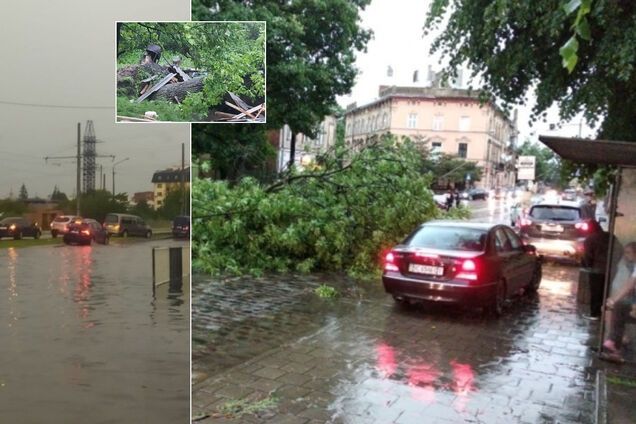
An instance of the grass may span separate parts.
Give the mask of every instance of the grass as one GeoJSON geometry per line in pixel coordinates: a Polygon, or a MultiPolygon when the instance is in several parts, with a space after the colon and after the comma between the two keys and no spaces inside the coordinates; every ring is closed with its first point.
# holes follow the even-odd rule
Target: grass
{"type": "Polygon", "coordinates": [[[614,376],[607,376],[607,382],[613,384],[629,387],[634,388],[636,388],[636,379],[626,378],[614,376]]]}
{"type": "Polygon", "coordinates": [[[46,239],[23,239],[19,240],[7,239],[0,240],[0,249],[7,248],[21,248],[37,246],[51,245],[62,244],[63,242],[61,238],[54,239],[50,238],[46,239]]]}
{"type": "Polygon", "coordinates": [[[315,294],[322,298],[331,298],[336,297],[338,293],[336,289],[333,287],[329,286],[325,284],[321,284],[320,286],[315,289],[315,294]]]}
{"type": "Polygon", "coordinates": [[[245,399],[237,400],[232,400],[225,403],[217,408],[218,414],[228,417],[239,418],[246,414],[255,414],[262,411],[276,407],[279,401],[277,397],[271,395],[266,398],[257,401],[245,399]]]}

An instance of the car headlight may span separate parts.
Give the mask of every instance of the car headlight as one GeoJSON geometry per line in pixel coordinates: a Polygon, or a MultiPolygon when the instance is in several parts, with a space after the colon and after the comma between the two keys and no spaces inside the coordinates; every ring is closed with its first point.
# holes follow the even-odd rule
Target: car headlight
{"type": "Polygon", "coordinates": [[[16,225],[15,224],[11,224],[9,227],[10,230],[14,230],[16,229],[16,225]]]}

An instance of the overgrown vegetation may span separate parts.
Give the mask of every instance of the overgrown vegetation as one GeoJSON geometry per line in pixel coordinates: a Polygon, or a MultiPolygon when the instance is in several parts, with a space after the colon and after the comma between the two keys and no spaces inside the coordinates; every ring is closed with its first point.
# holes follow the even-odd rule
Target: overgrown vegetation
{"type": "MultiPolygon", "coordinates": [[[[173,23],[119,23],[117,29],[118,53],[118,115],[138,117],[148,111],[155,111],[161,121],[195,121],[208,120],[212,110],[222,104],[227,91],[232,92],[249,101],[263,100],[265,93],[265,25],[257,22],[173,23]],[[143,80],[154,75],[162,77],[168,74],[168,68],[172,63],[175,56],[179,57],[181,70],[191,70],[190,76],[202,79],[201,83],[187,89],[184,98],[163,98],[157,93],[151,102],[133,103],[143,89],[143,80]],[[161,56],[155,63],[140,65],[149,44],[161,47],[161,56]]],[[[150,84],[158,82],[159,77],[150,84]]]]}
{"type": "Polygon", "coordinates": [[[259,400],[239,399],[241,400],[231,400],[221,405],[217,409],[217,413],[212,416],[216,417],[221,416],[231,418],[240,418],[246,414],[257,414],[266,410],[274,408],[278,405],[279,400],[275,395],[271,395],[263,399],[259,400]]]}
{"type": "MultiPolygon", "coordinates": [[[[434,203],[430,187],[433,176],[422,173],[422,157],[411,142],[396,143],[394,137],[388,136],[374,142],[358,153],[339,148],[319,159],[316,169],[303,172],[291,171],[270,185],[264,185],[251,178],[243,178],[234,185],[227,181],[197,180],[193,187],[193,265],[198,271],[215,274],[231,274],[296,271],[305,272],[320,270],[346,271],[355,275],[377,272],[382,251],[400,241],[418,225],[428,220],[444,216],[434,203]]],[[[464,218],[468,212],[463,209],[454,209],[451,216],[464,218]]]]}
{"type": "Polygon", "coordinates": [[[337,296],[338,294],[337,290],[333,287],[325,284],[321,284],[320,286],[316,288],[314,292],[318,296],[322,298],[332,298],[337,296]]]}

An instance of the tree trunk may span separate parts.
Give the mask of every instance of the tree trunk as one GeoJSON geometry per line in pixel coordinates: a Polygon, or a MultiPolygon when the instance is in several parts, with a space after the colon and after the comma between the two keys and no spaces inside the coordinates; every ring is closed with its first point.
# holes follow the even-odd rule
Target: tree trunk
{"type": "Polygon", "coordinates": [[[176,97],[180,103],[183,101],[188,93],[202,91],[204,84],[204,77],[196,77],[187,81],[170,84],[164,86],[151,96],[152,99],[161,99],[175,102],[176,97]]]}
{"type": "Polygon", "coordinates": [[[295,159],[296,141],[296,134],[292,129],[291,132],[290,153],[289,163],[288,168],[291,169],[294,167],[295,163],[295,159]]]}

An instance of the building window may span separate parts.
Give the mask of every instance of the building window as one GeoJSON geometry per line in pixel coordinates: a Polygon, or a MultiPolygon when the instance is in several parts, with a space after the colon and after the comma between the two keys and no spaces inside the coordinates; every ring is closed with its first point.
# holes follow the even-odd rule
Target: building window
{"type": "Polygon", "coordinates": [[[157,188],[162,188],[162,184],[160,183],[158,183],[157,186],[157,188]]]}
{"type": "Polygon", "coordinates": [[[470,117],[468,116],[463,116],[460,118],[459,127],[459,131],[469,131],[470,129],[470,117]]]}
{"type": "Polygon", "coordinates": [[[441,152],[442,148],[442,143],[440,142],[432,142],[432,146],[431,151],[432,153],[436,153],[441,152]]]}
{"type": "Polygon", "coordinates": [[[443,116],[441,115],[436,115],[435,117],[434,115],[432,129],[435,131],[441,131],[443,128],[443,116]]]}
{"type": "Polygon", "coordinates": [[[463,158],[467,158],[467,152],[468,144],[466,143],[459,143],[458,148],[458,157],[463,158]]]}
{"type": "Polygon", "coordinates": [[[382,121],[382,127],[384,128],[388,128],[388,115],[386,112],[383,114],[382,121]]]}
{"type": "Polygon", "coordinates": [[[408,115],[407,126],[409,128],[416,128],[417,126],[417,114],[415,113],[411,113],[408,115]]]}

